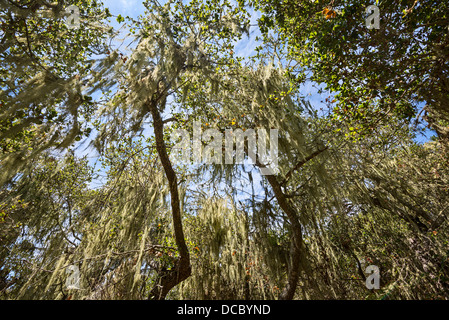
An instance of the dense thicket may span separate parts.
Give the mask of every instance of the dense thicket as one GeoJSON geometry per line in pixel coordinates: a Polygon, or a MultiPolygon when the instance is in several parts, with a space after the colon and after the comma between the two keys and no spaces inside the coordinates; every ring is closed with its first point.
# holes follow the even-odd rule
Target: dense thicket
{"type": "MultiPolygon", "coordinates": [[[[380,98],[362,99],[363,87],[351,87],[344,81],[334,88],[342,104],[347,94],[363,100],[351,102],[351,107],[361,111],[356,118],[339,118],[339,111],[329,104],[325,114],[305,99],[301,88],[306,78],[291,76],[296,71],[291,68],[307,56],[315,63],[309,66],[316,80],[339,74],[332,64],[320,65],[323,52],[309,49],[311,43],[299,37],[296,44],[282,35],[291,28],[306,33],[298,21],[310,17],[300,10],[290,17],[271,21],[264,40],[264,49],[247,61],[236,55],[235,42],[250,35],[249,14],[243,2],[211,1],[168,1],[162,4],[149,0],[144,2],[147,10],[138,20],[126,19],[133,40],[126,52],[114,47],[113,31],[98,37],[103,26],[95,25],[87,31],[65,29],[62,23],[44,35],[37,25],[57,23],[49,19],[36,22],[32,14],[40,8],[62,9],[42,1],[9,1],[0,11],[2,25],[0,66],[3,77],[0,85],[1,113],[1,156],[2,184],[0,188],[0,298],[5,299],[445,299],[449,296],[449,248],[448,244],[449,182],[449,159],[445,136],[418,143],[416,129],[399,113],[388,113],[380,98]],[[226,129],[279,129],[278,167],[273,175],[261,175],[265,165],[260,158],[244,164],[189,164],[174,162],[174,140],[169,137],[175,129],[184,129],[192,141],[195,121],[224,133],[226,129]],[[380,289],[367,289],[365,268],[371,264],[380,268],[380,289]],[[98,157],[94,166],[74,143],[84,135],[93,148],[90,157],[98,157]],[[40,78],[47,68],[59,80],[45,81],[40,78]],[[354,121],[365,124],[373,130],[357,130],[354,121]],[[65,53],[64,42],[74,43],[74,51],[65,53]],[[386,116],[373,125],[377,110],[386,116]],[[73,81],[84,81],[76,90],[73,81]],[[35,112],[41,114],[42,122],[37,122],[35,112]],[[74,87],[79,99],[72,100],[74,87]]],[[[383,93],[398,110],[415,102],[413,95],[434,89],[445,92],[435,79],[432,87],[424,83],[403,87],[407,93],[398,102],[392,98],[400,88],[387,88],[383,93]]],[[[96,2],[72,1],[85,10],[86,20],[111,16],[96,2]]],[[[318,1],[302,6],[311,10],[326,8],[318,1]]],[[[291,12],[280,4],[269,9],[284,15],[291,12]]],[[[332,53],[351,64],[344,51],[332,53]]],[[[319,17],[317,23],[322,29],[329,19],[319,17]]],[[[415,57],[425,69],[424,57],[415,57]]]]}

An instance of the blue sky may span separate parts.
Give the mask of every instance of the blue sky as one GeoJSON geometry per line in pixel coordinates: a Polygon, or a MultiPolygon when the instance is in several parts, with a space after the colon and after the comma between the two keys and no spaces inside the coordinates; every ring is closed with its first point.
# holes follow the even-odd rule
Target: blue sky
{"type": "Polygon", "coordinates": [[[144,12],[144,7],[141,0],[103,0],[104,5],[110,9],[111,14],[116,15],[120,15],[127,16],[136,17],[144,12]]]}
{"type": "MultiPolygon", "coordinates": [[[[133,18],[137,18],[141,14],[143,14],[145,9],[142,4],[142,0],[103,0],[105,7],[108,7],[112,15],[116,16],[120,15],[125,16],[129,16],[133,18]]],[[[254,49],[261,43],[256,41],[256,37],[261,35],[258,29],[255,25],[257,24],[257,20],[260,16],[260,13],[252,11],[251,22],[252,28],[251,26],[250,38],[245,38],[239,41],[236,46],[236,53],[240,56],[247,57],[254,53],[254,49]]],[[[112,25],[117,28],[120,25],[114,20],[116,19],[111,19],[112,25]]]]}
{"type": "MultiPolygon", "coordinates": [[[[119,15],[132,17],[133,18],[138,18],[138,16],[144,14],[145,9],[142,3],[142,0],[103,0],[104,6],[108,8],[113,16],[110,20],[113,27],[117,29],[121,26],[117,22],[115,17],[119,15]]],[[[239,56],[246,58],[254,54],[256,47],[262,43],[256,40],[257,37],[261,35],[257,25],[257,20],[260,16],[260,13],[252,11],[251,13],[250,30],[250,36],[242,39],[235,43],[235,53],[239,56]]],[[[104,170],[100,170],[100,164],[97,162],[98,156],[94,150],[90,148],[86,148],[91,140],[87,139],[79,144],[79,148],[77,148],[77,155],[82,156],[87,156],[89,160],[89,164],[95,167],[99,172],[101,176],[105,176],[104,170]]],[[[99,180],[95,180],[91,183],[91,187],[97,187],[101,186],[101,179],[99,180]]],[[[260,183],[259,181],[260,177],[255,177],[256,184],[260,183]]],[[[147,130],[150,135],[152,130],[147,130]]]]}
{"type": "MultiPolygon", "coordinates": [[[[145,9],[142,3],[142,0],[103,0],[104,6],[108,8],[113,16],[129,16],[133,18],[138,18],[138,16],[144,14],[145,9]]],[[[246,58],[254,54],[256,47],[261,44],[261,43],[255,39],[261,34],[257,26],[257,20],[260,16],[259,12],[252,11],[250,25],[251,23],[250,36],[246,38],[246,36],[235,44],[235,51],[237,55],[246,58]]],[[[321,96],[318,92],[318,88],[311,82],[305,82],[301,89],[301,95],[305,97],[310,102],[312,106],[318,110],[321,108],[326,109],[325,105],[322,101],[331,94],[324,92],[321,96]]],[[[78,156],[86,155],[89,157],[91,165],[95,165],[97,158],[96,152],[90,148],[86,149],[89,141],[85,141],[77,150],[78,156]]],[[[425,136],[417,137],[416,141],[422,143],[429,140],[428,139],[434,134],[427,129],[425,136]]],[[[114,17],[110,19],[112,26],[118,29],[120,26],[114,17]]],[[[92,184],[92,186],[98,186],[98,181],[92,184]]]]}

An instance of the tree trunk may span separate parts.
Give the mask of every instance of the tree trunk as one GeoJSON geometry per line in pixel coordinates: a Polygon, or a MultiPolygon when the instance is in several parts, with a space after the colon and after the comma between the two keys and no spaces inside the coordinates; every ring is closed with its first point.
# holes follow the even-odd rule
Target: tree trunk
{"type": "Polygon", "coordinates": [[[164,139],[163,122],[156,103],[150,101],[147,106],[153,117],[153,125],[157,151],[166,175],[169,185],[171,200],[171,206],[175,240],[180,256],[172,269],[161,274],[158,282],[153,288],[148,299],[163,300],[171,289],[186,279],[191,275],[191,269],[189,253],[185,240],[183,229],[179,198],[177,177],[168,156],[164,139]]]}
{"type": "MultiPolygon", "coordinates": [[[[308,266],[307,263],[304,243],[302,235],[302,229],[297,212],[289,202],[285,194],[282,190],[281,185],[287,182],[287,181],[294,172],[303,166],[308,162],[328,149],[328,147],[326,147],[316,151],[294,166],[286,176],[281,184],[274,175],[265,175],[273,191],[279,205],[287,216],[291,224],[292,234],[292,239],[290,251],[290,266],[288,270],[288,277],[287,284],[280,294],[279,299],[284,300],[293,300],[302,268],[303,269],[307,270],[308,266]]],[[[262,167],[265,166],[257,160],[255,160],[257,167],[262,167]]]]}
{"type": "Polygon", "coordinates": [[[290,204],[281,188],[281,187],[275,176],[271,175],[267,175],[266,177],[271,186],[280,207],[286,214],[291,224],[292,234],[292,239],[290,251],[290,267],[288,270],[288,279],[287,284],[281,293],[278,299],[285,300],[292,300],[296,290],[300,275],[301,264],[304,263],[303,259],[305,258],[304,249],[304,245],[302,235],[302,228],[296,212],[290,204]]]}

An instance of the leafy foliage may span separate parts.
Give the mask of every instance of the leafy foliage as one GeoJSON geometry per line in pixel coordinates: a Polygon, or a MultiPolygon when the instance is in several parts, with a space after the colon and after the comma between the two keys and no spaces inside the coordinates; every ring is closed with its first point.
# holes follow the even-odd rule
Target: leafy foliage
{"type": "Polygon", "coordinates": [[[443,1],[375,1],[380,10],[380,29],[368,29],[365,24],[367,3],[359,0],[327,1],[256,1],[256,6],[262,9],[264,14],[258,21],[266,38],[271,30],[278,32],[284,42],[288,44],[289,54],[299,63],[290,72],[300,79],[308,78],[318,83],[324,83],[329,91],[335,94],[334,114],[335,120],[350,123],[358,132],[371,133],[384,121],[394,116],[398,122],[404,120],[410,122],[412,118],[423,113],[423,104],[425,104],[426,119],[443,140],[448,138],[447,126],[449,119],[446,107],[449,95],[447,84],[448,66],[448,4],[443,1]]]}
{"type": "MultiPolygon", "coordinates": [[[[5,299],[270,299],[447,299],[449,292],[448,243],[449,164],[444,139],[418,144],[408,121],[419,101],[425,101],[435,117],[445,93],[441,83],[445,65],[444,58],[420,54],[433,50],[431,36],[440,35],[439,21],[419,28],[422,38],[406,39],[402,36],[436,13],[419,2],[403,16],[393,5],[379,3],[398,30],[383,26],[389,41],[397,36],[409,46],[388,47],[378,31],[361,29],[357,15],[362,3],[353,0],[324,6],[322,2],[257,2],[266,12],[259,22],[265,37],[264,47],[248,61],[236,55],[235,43],[249,33],[249,15],[243,2],[213,1],[168,1],[163,4],[149,0],[144,2],[147,12],[138,19],[118,17],[117,21],[126,25],[134,42],[128,45],[129,52],[104,45],[115,38],[115,31],[98,36],[105,26],[94,25],[89,31],[69,31],[60,22],[30,17],[46,1],[25,5],[14,2],[1,11],[0,18],[6,27],[2,45],[9,45],[0,55],[2,72],[6,75],[2,84],[2,157],[0,165],[5,178],[0,188],[0,298],[5,299]],[[273,175],[261,176],[261,158],[240,165],[220,164],[187,165],[173,162],[169,156],[176,152],[169,137],[175,129],[184,129],[192,138],[193,121],[201,121],[204,128],[243,130],[262,128],[279,130],[278,170],[273,175]],[[301,94],[306,72],[312,72],[312,80],[325,83],[336,92],[337,108],[323,116],[301,94]],[[85,133],[76,122],[83,123],[98,156],[95,165],[75,151],[74,141],[85,133]],[[381,274],[381,289],[369,290],[365,285],[367,265],[379,266],[381,274]],[[79,270],[79,289],[67,286],[75,270],[79,270]],[[53,83],[39,78],[47,68],[56,77],[53,83]],[[353,45],[345,40],[348,31],[360,31],[353,45]],[[322,36],[324,31],[345,37],[341,42],[322,36]],[[426,95],[439,90],[441,95],[432,103],[426,95]],[[396,82],[406,74],[411,74],[403,88],[396,82]],[[383,54],[387,57],[376,65],[368,61],[383,54]],[[361,48],[357,63],[348,57],[361,48]],[[24,157],[19,165],[11,160],[11,155],[24,157]],[[23,47],[17,37],[31,35],[23,47]],[[397,79],[382,71],[386,63],[397,79]],[[65,49],[73,41],[73,55],[65,49]],[[40,114],[43,122],[37,124],[35,112],[40,114]],[[381,88],[368,88],[378,80],[381,88]],[[270,34],[272,27],[280,36],[270,34]]],[[[110,16],[97,2],[73,2],[85,9],[87,19],[110,16]]],[[[400,2],[400,8],[409,8],[408,3],[400,2]]]]}
{"type": "Polygon", "coordinates": [[[82,1],[58,2],[53,5],[41,0],[25,2],[21,1],[2,1],[0,16],[1,29],[0,64],[1,83],[0,88],[0,128],[2,173],[1,181],[5,182],[26,165],[26,159],[32,159],[45,150],[52,148],[66,149],[75,141],[79,141],[84,136],[88,136],[92,129],[90,122],[94,111],[94,104],[91,97],[85,93],[87,83],[92,77],[92,55],[101,54],[107,51],[105,40],[112,29],[102,22],[111,14],[102,11],[101,3],[94,1],[82,1]],[[79,29],[70,29],[65,23],[63,4],[67,5],[76,5],[81,8],[82,22],[79,29]]]}

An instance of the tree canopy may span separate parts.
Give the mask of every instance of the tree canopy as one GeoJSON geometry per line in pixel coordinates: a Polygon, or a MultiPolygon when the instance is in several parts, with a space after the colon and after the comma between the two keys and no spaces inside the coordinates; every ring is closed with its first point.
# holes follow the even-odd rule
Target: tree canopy
{"type": "Polygon", "coordinates": [[[413,118],[423,116],[428,123],[442,139],[448,139],[447,129],[449,118],[447,106],[449,97],[448,78],[449,60],[448,3],[443,1],[414,1],[410,0],[382,1],[372,2],[379,7],[379,29],[366,27],[365,21],[372,12],[365,12],[370,3],[358,0],[340,1],[262,1],[254,1],[264,13],[259,22],[265,35],[274,29],[287,45],[289,54],[298,62],[290,71],[298,81],[307,78],[318,83],[323,83],[329,91],[335,94],[334,109],[336,119],[351,123],[357,131],[372,133],[382,120],[392,116],[410,123],[413,118]]]}
{"type": "Polygon", "coordinates": [[[0,298],[5,299],[347,299],[446,299],[449,295],[449,252],[448,239],[449,189],[447,53],[448,44],[447,3],[437,1],[376,1],[380,11],[380,29],[366,27],[365,1],[263,1],[193,0],[143,1],[146,10],[138,17],[113,16],[100,1],[1,1],[0,18],[0,170],[0,298]],[[323,85],[327,95],[325,105],[315,105],[305,94],[304,85],[311,82],[323,85]],[[238,44],[249,40],[260,29],[262,43],[248,59],[238,53],[238,44]],[[80,9],[79,29],[67,26],[65,9],[72,4],[80,9]],[[369,286],[372,266],[381,271],[379,287],[369,286]],[[431,127],[434,138],[417,141],[423,125],[431,127]],[[255,9],[261,13],[257,26],[250,22],[255,9]],[[245,153],[244,162],[236,162],[239,146],[245,153]],[[177,156],[187,150],[189,161],[181,162],[177,156]],[[264,146],[271,152],[272,158],[259,155],[264,146]],[[240,146],[233,143],[239,135],[247,137],[240,146]],[[187,142],[186,150],[177,150],[179,140],[187,142]],[[260,153],[251,157],[255,145],[260,153]]]}

